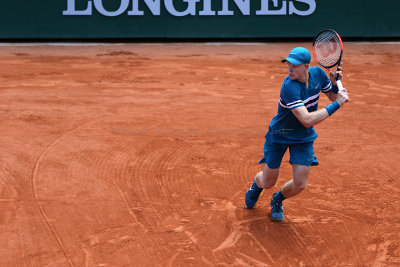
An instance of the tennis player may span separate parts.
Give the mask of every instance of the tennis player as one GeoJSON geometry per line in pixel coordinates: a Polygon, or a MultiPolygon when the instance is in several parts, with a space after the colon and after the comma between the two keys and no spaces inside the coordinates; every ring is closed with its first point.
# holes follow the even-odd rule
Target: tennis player
{"type": "MultiPolygon", "coordinates": [[[[326,119],[339,109],[343,104],[349,100],[346,88],[339,91],[336,83],[335,74],[331,73],[329,78],[321,67],[310,67],[311,56],[308,50],[302,47],[297,47],[292,50],[287,58],[282,60],[282,63],[287,63],[289,75],[284,79],[281,89],[278,110],[269,125],[269,129],[265,137],[264,156],[258,163],[263,164],[263,170],[256,174],[252,186],[247,191],[245,197],[245,203],[248,209],[254,207],[263,189],[271,188],[276,184],[282,159],[288,148],[290,153],[290,162],[293,168],[293,178],[284,185],[281,190],[273,194],[270,204],[271,208],[271,221],[282,221],[284,217],[282,201],[298,194],[304,190],[307,184],[311,166],[319,164],[314,154],[313,142],[317,138],[317,134],[313,126],[326,119]],[[322,91],[332,102],[324,108],[318,110],[318,101],[322,91]]],[[[339,67],[336,75],[342,76],[341,68],[339,67]]]]}

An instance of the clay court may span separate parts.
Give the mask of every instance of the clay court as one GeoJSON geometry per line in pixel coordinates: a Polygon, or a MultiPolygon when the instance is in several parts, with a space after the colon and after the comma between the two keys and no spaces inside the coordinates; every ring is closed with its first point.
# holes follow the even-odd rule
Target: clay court
{"type": "MultiPolygon", "coordinates": [[[[281,83],[287,74],[287,66],[279,62],[294,46],[303,46],[311,50],[311,43],[267,43],[68,44],[2,44],[0,48],[0,115],[1,123],[0,206],[0,266],[396,266],[400,265],[400,182],[399,178],[400,130],[400,43],[374,43],[344,42],[343,83],[348,90],[351,100],[329,119],[315,126],[319,136],[314,145],[320,165],[312,168],[307,189],[302,194],[284,202],[285,220],[280,223],[269,221],[269,202],[272,194],[291,178],[291,167],[285,155],[277,185],[273,190],[265,190],[255,208],[251,210],[244,208],[244,193],[261,167],[258,162],[263,153],[264,136],[271,118],[276,114],[281,83]]],[[[326,97],[321,97],[319,107],[323,107],[330,102],[326,97]]]]}

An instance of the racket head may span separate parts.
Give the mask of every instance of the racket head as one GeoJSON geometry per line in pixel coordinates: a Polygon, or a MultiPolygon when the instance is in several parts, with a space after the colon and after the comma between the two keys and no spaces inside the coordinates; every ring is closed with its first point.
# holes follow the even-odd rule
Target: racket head
{"type": "Polygon", "coordinates": [[[319,64],[324,67],[328,69],[340,64],[343,52],[343,44],[341,39],[338,33],[331,29],[325,29],[317,34],[314,39],[312,49],[314,57],[319,64]]]}

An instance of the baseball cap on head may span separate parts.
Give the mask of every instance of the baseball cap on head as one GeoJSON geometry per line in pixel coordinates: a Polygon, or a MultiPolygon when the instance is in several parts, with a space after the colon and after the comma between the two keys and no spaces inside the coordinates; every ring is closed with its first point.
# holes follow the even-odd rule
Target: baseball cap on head
{"type": "Polygon", "coordinates": [[[293,65],[308,64],[310,63],[311,57],[311,56],[308,50],[302,47],[297,47],[292,50],[287,58],[282,60],[282,63],[287,62],[287,61],[293,64],[293,65]]]}

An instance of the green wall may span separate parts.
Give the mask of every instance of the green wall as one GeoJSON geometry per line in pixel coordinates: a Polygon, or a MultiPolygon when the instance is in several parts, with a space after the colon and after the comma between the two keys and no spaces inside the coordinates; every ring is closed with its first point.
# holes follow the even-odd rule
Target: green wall
{"type": "Polygon", "coordinates": [[[384,0],[378,1],[366,0],[223,0],[9,0],[0,2],[0,39],[27,39],[122,38],[264,38],[297,37],[311,37],[324,28],[333,28],[344,37],[400,37],[400,31],[399,0],[384,0]],[[139,15],[137,11],[142,11],[144,15],[139,15]]]}

